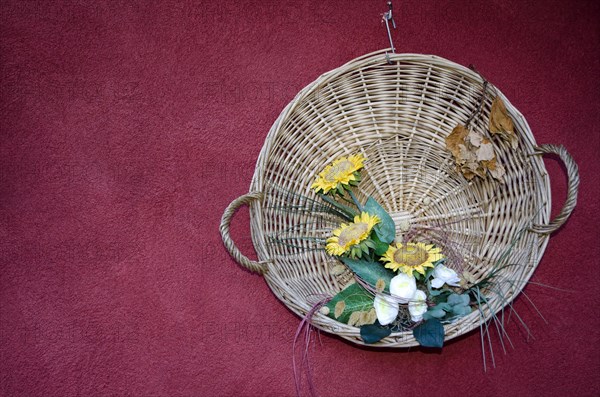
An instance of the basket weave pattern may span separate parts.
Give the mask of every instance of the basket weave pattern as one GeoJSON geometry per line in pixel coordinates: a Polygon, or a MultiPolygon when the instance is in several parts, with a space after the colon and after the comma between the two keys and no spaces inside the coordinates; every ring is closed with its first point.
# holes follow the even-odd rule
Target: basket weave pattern
{"type": "MultiPolygon", "coordinates": [[[[519,264],[503,270],[501,277],[509,282],[499,284],[507,300],[493,299],[484,313],[474,312],[445,327],[446,341],[477,327],[515,298],[528,281],[543,255],[550,233],[566,221],[576,202],[578,182],[577,167],[563,147],[538,146],[524,118],[495,87],[487,89],[503,99],[514,122],[520,145],[515,150],[499,138],[492,138],[498,159],[506,170],[504,185],[490,178],[467,180],[456,168],[451,154],[446,150],[445,139],[458,123],[464,123],[479,105],[483,87],[482,78],[471,70],[438,57],[413,54],[391,54],[391,64],[387,62],[383,51],[364,56],[325,74],[303,89],[283,111],[271,128],[259,157],[249,193],[233,202],[225,212],[221,228],[225,245],[237,261],[251,270],[262,274],[276,296],[298,315],[304,315],[321,295],[336,295],[353,276],[349,271],[333,275],[332,268],[340,263],[317,247],[309,238],[325,238],[340,220],[310,210],[310,203],[302,196],[315,197],[309,187],[323,166],[341,156],[360,152],[368,159],[357,194],[360,201],[372,195],[390,214],[396,222],[399,233],[408,226],[424,240],[439,241],[441,235],[450,240],[462,267],[480,280],[504,253],[510,252],[507,263],[519,264]],[[556,153],[565,162],[569,178],[568,199],[561,213],[551,222],[549,180],[540,153],[556,153]],[[251,261],[239,252],[229,237],[229,222],[236,208],[250,203],[252,236],[260,261],[251,261]],[[290,236],[290,245],[277,243],[273,237],[290,236]],[[291,206],[305,211],[285,212],[280,209],[291,206]]],[[[319,328],[360,344],[359,330],[318,313],[311,322],[319,328]]],[[[397,332],[377,343],[380,347],[408,347],[418,345],[411,332],[397,332]]],[[[487,126],[493,95],[487,95],[480,114],[469,126],[489,137],[487,126]]]]}

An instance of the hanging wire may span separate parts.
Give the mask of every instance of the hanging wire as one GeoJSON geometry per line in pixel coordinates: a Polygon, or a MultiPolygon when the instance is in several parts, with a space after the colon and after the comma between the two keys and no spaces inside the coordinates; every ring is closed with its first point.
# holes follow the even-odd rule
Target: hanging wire
{"type": "MultiPolygon", "coordinates": [[[[382,18],[385,23],[388,37],[390,44],[391,52],[395,54],[395,48],[392,37],[390,27],[390,21],[391,21],[393,29],[396,29],[396,24],[393,18],[392,9],[393,9],[391,1],[387,1],[388,11],[383,14],[382,18]]],[[[386,59],[389,64],[392,63],[388,52],[386,52],[386,59]]]]}

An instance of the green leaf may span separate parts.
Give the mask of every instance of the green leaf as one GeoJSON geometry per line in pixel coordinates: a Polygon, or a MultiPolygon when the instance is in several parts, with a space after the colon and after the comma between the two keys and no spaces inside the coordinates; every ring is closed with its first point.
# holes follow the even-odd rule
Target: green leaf
{"type": "Polygon", "coordinates": [[[433,267],[428,269],[426,273],[427,278],[428,277],[432,274],[436,267],[440,264],[445,264],[445,263],[447,260],[447,258],[443,258],[431,264],[433,264],[433,267]]]}
{"type": "Polygon", "coordinates": [[[472,310],[470,306],[460,305],[458,305],[453,307],[453,313],[457,315],[458,316],[464,316],[469,314],[473,311],[472,310]]]}
{"type": "Polygon", "coordinates": [[[374,287],[379,279],[383,279],[385,283],[384,291],[389,292],[390,281],[396,275],[390,269],[386,269],[382,263],[368,260],[361,260],[342,257],[341,260],[347,266],[357,275],[363,280],[374,287]]]}
{"type": "Polygon", "coordinates": [[[454,293],[449,296],[447,301],[448,303],[449,304],[453,306],[461,303],[462,301],[462,300],[458,294],[457,294],[454,293]]]}
{"type": "Polygon", "coordinates": [[[427,311],[427,314],[432,317],[435,318],[440,318],[444,317],[446,313],[443,309],[435,307],[427,311]]]}
{"type": "Polygon", "coordinates": [[[371,197],[369,197],[363,208],[364,211],[372,215],[375,215],[382,221],[374,227],[375,231],[381,242],[389,244],[394,240],[395,236],[395,226],[394,222],[391,217],[376,200],[371,197]]]}
{"type": "Polygon", "coordinates": [[[437,264],[446,259],[442,259],[442,260],[435,262],[434,267],[430,268],[427,268],[425,272],[424,279],[427,280],[429,279],[435,269],[435,266],[437,266],[437,264]]]}
{"type": "Polygon", "coordinates": [[[375,245],[374,250],[375,248],[375,254],[379,256],[380,256],[384,255],[387,251],[389,247],[389,244],[383,242],[378,238],[377,233],[373,233],[371,238],[375,245]]]}
{"type": "Polygon", "coordinates": [[[379,326],[381,325],[372,324],[370,325],[365,325],[360,328],[360,333],[361,337],[365,343],[370,344],[375,343],[388,336],[391,334],[391,329],[387,327],[379,326]]]}
{"type": "Polygon", "coordinates": [[[463,305],[469,305],[470,301],[470,296],[469,298],[468,294],[462,294],[464,295],[460,295],[463,302],[463,305]]]}
{"type": "Polygon", "coordinates": [[[364,241],[364,245],[365,245],[370,248],[375,249],[376,247],[376,245],[374,241],[370,239],[368,239],[364,241]]]}
{"type": "Polygon", "coordinates": [[[329,309],[329,317],[343,323],[347,323],[352,313],[356,311],[367,311],[373,308],[373,303],[374,297],[370,294],[361,286],[357,282],[349,286],[334,296],[326,305],[329,309]],[[345,307],[341,315],[337,319],[334,314],[336,305],[341,301],[344,301],[345,307]]]}
{"type": "Polygon", "coordinates": [[[444,303],[446,302],[448,297],[451,292],[452,291],[446,290],[430,290],[429,292],[431,297],[433,297],[433,301],[437,304],[444,303]]]}
{"type": "Polygon", "coordinates": [[[469,299],[468,295],[461,295],[453,293],[449,296],[447,301],[451,306],[462,305],[468,305],[469,303],[469,299]]]}
{"type": "Polygon", "coordinates": [[[360,247],[362,251],[366,254],[370,253],[369,252],[369,248],[367,244],[361,244],[360,247]]]}
{"type": "Polygon", "coordinates": [[[420,324],[420,325],[413,329],[413,334],[415,338],[420,344],[422,346],[427,347],[442,348],[444,340],[444,329],[442,324],[438,319],[432,318],[420,324]]]}
{"type": "Polygon", "coordinates": [[[387,251],[389,247],[389,244],[383,243],[378,243],[375,248],[375,254],[379,256],[383,256],[387,251]]]}

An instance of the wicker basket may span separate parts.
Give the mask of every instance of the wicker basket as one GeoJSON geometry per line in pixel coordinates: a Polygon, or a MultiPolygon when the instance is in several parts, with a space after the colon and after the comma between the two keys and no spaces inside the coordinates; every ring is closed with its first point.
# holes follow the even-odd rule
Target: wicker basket
{"type": "MultiPolygon", "coordinates": [[[[463,123],[479,104],[483,87],[482,78],[470,69],[436,56],[412,54],[391,54],[391,63],[386,60],[385,51],[379,51],[356,59],[323,75],[303,89],[286,107],[272,126],[258,159],[249,193],[233,201],[225,211],[220,228],[225,247],[239,263],[252,271],[262,274],[275,295],[291,310],[301,316],[309,311],[318,295],[336,295],[352,277],[352,273],[333,274],[332,269],[339,262],[301,237],[289,245],[277,243],[272,237],[281,235],[325,237],[339,221],[312,213],[304,196],[315,197],[309,187],[322,167],[339,156],[362,152],[368,159],[357,194],[361,200],[370,195],[385,207],[395,221],[426,233],[430,227],[442,225],[460,251],[466,269],[480,280],[503,253],[510,252],[509,262],[520,265],[506,268],[501,276],[513,282],[501,284],[507,301],[493,298],[483,314],[474,312],[445,327],[446,340],[452,339],[479,326],[513,300],[526,284],[540,261],[551,233],[564,223],[575,207],[579,182],[577,166],[562,146],[537,145],[526,120],[495,87],[487,88],[503,99],[514,122],[519,141],[518,149],[514,150],[502,140],[492,138],[498,159],[506,167],[505,183],[477,178],[469,182],[455,167],[452,155],[445,149],[445,138],[458,123],[463,123]],[[555,153],[564,162],[568,176],[568,197],[560,214],[550,222],[550,183],[541,157],[542,153],[555,153]],[[253,261],[241,254],[230,238],[229,223],[236,209],[245,203],[250,206],[252,239],[260,261],[253,261]],[[293,213],[280,211],[283,206],[307,209],[293,213]]],[[[364,344],[357,329],[318,313],[311,319],[314,326],[359,344],[364,344]]],[[[382,347],[410,347],[418,344],[410,331],[392,334],[375,345],[382,347]]],[[[492,101],[489,94],[479,116],[471,126],[485,135],[492,101]]]]}

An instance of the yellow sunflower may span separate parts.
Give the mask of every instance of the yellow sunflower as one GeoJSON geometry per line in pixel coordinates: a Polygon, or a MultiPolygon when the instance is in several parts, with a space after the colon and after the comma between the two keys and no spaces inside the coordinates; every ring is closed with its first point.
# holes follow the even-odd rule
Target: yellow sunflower
{"type": "Polygon", "coordinates": [[[392,243],[386,253],[382,256],[381,260],[387,262],[384,267],[397,271],[401,271],[412,277],[414,271],[424,275],[425,269],[434,267],[434,263],[444,258],[441,250],[433,245],[422,243],[397,243],[395,247],[392,243]]]}
{"type": "Polygon", "coordinates": [[[348,188],[351,185],[356,185],[360,180],[359,170],[363,168],[363,164],[366,159],[360,154],[340,158],[336,160],[331,164],[325,167],[321,173],[320,172],[311,187],[317,192],[321,191],[325,194],[327,194],[331,191],[342,193],[344,188],[348,188]]]}
{"type": "MultiPolygon", "coordinates": [[[[363,211],[360,215],[356,215],[353,223],[348,224],[342,223],[339,228],[334,230],[331,237],[328,238],[326,242],[326,250],[329,254],[339,256],[352,251],[352,248],[368,239],[373,227],[381,221],[377,216],[371,215],[363,211]]],[[[369,244],[364,249],[368,250],[369,244]]]]}

